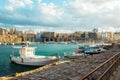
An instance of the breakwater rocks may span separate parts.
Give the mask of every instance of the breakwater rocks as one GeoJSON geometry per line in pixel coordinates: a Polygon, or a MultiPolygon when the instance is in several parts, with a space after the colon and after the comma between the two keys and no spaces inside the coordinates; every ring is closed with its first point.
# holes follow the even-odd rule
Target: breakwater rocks
{"type": "MultiPolygon", "coordinates": [[[[10,79],[15,80],[76,80],[80,79],[83,75],[87,74],[88,72],[95,68],[102,63],[111,57],[115,54],[119,52],[120,52],[118,45],[114,45],[114,46],[110,48],[110,49],[103,53],[93,55],[79,58],[80,59],[76,59],[64,62],[63,63],[59,62],[47,65],[39,68],[35,70],[30,71],[22,73],[16,74],[16,77],[13,77],[10,79]]],[[[3,77],[5,78],[0,78],[3,79],[8,78],[10,77],[3,77]]]]}

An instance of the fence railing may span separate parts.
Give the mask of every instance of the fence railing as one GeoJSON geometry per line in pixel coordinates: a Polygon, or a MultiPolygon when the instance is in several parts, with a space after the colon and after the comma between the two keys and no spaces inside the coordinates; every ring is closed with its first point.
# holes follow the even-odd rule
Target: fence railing
{"type": "Polygon", "coordinates": [[[80,78],[80,80],[109,80],[109,79],[111,75],[111,73],[112,75],[114,70],[115,72],[115,70],[118,66],[120,63],[120,53],[116,53],[116,54],[107,60],[103,63],[101,64],[97,67],[91,71],[87,74],[80,78]]]}

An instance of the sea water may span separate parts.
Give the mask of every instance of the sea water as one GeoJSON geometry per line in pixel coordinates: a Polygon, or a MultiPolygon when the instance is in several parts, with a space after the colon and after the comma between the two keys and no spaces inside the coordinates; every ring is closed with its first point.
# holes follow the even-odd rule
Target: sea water
{"type": "MultiPolygon", "coordinates": [[[[22,72],[37,68],[39,67],[27,66],[26,66],[10,63],[10,59],[9,58],[12,53],[12,46],[14,45],[0,45],[0,77],[3,76],[9,75],[13,74],[17,72],[22,72]]],[[[39,43],[35,44],[32,44],[28,46],[36,47],[36,49],[35,54],[37,55],[52,56],[63,56],[65,51],[65,53],[68,53],[73,52],[77,47],[78,49],[78,45],[74,44],[48,44],[39,43]]],[[[15,56],[19,56],[19,49],[14,49],[14,54],[15,56]]],[[[20,44],[19,46],[21,46],[20,44]]]]}

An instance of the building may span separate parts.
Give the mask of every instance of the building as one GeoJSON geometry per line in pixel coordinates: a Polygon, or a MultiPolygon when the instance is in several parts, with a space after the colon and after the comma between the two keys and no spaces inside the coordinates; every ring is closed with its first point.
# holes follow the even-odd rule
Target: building
{"type": "Polygon", "coordinates": [[[3,42],[5,42],[5,36],[1,35],[0,36],[0,40],[1,44],[3,42]]]}
{"type": "Polygon", "coordinates": [[[102,40],[105,41],[113,41],[113,33],[111,32],[102,32],[102,40]]]}
{"type": "Polygon", "coordinates": [[[27,41],[34,42],[35,40],[35,34],[27,34],[27,41]]]}
{"type": "Polygon", "coordinates": [[[97,39],[97,33],[93,32],[90,32],[88,33],[89,41],[96,41],[97,39]]]}
{"type": "Polygon", "coordinates": [[[27,32],[26,30],[22,36],[23,41],[26,42],[28,41],[33,42],[35,41],[35,34],[33,29],[29,29],[27,32]]]}
{"type": "Polygon", "coordinates": [[[25,34],[27,33],[23,34],[23,40],[24,42],[28,41],[33,42],[35,41],[35,34],[25,34]]]}
{"type": "Polygon", "coordinates": [[[64,41],[68,41],[69,35],[67,34],[63,34],[62,37],[63,42],[64,41]]]}
{"type": "Polygon", "coordinates": [[[5,36],[1,35],[0,38],[0,42],[3,43],[17,43],[22,42],[22,38],[17,38],[19,37],[11,35],[7,35],[5,36]]]}
{"type": "Polygon", "coordinates": [[[44,34],[43,32],[41,36],[42,40],[43,41],[55,41],[56,37],[56,33],[54,32],[44,32],[44,34]]]}
{"type": "Polygon", "coordinates": [[[55,41],[59,42],[62,41],[68,41],[72,40],[72,34],[64,33],[57,33],[55,39],[55,41]]]}
{"type": "Polygon", "coordinates": [[[103,33],[99,32],[98,31],[97,36],[98,41],[101,41],[102,39],[102,34],[103,33]]]}
{"type": "Polygon", "coordinates": [[[73,33],[72,38],[72,40],[77,41],[81,41],[82,40],[81,36],[82,32],[78,31],[80,32],[77,32],[73,33]]]}
{"type": "Polygon", "coordinates": [[[8,35],[8,31],[6,29],[0,28],[0,35],[8,35]]]}
{"type": "Polygon", "coordinates": [[[35,36],[35,41],[40,42],[42,41],[42,36],[44,32],[39,32],[41,33],[37,33],[35,36]]]}
{"type": "Polygon", "coordinates": [[[23,31],[15,31],[15,35],[19,36],[17,37],[22,37],[23,35],[23,31]]]}
{"type": "Polygon", "coordinates": [[[87,39],[89,39],[89,35],[88,34],[90,33],[86,32],[83,32],[81,35],[82,42],[83,41],[85,42],[90,40],[87,39]]]}
{"type": "Polygon", "coordinates": [[[114,41],[116,41],[120,43],[120,32],[115,32],[113,37],[114,41]]]}
{"type": "Polygon", "coordinates": [[[11,28],[9,32],[10,36],[11,35],[15,34],[16,30],[16,28],[11,28]]]}

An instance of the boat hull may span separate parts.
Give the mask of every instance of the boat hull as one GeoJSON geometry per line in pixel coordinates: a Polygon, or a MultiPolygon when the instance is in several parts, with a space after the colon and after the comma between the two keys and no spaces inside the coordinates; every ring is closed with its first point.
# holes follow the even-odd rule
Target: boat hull
{"type": "Polygon", "coordinates": [[[31,58],[27,59],[25,57],[25,59],[18,57],[11,57],[10,60],[11,58],[11,62],[13,62],[17,64],[31,66],[43,66],[54,62],[58,61],[57,57],[56,59],[48,59],[50,58],[46,59],[48,58],[45,59],[36,58],[38,59],[31,58]]]}
{"type": "Polygon", "coordinates": [[[83,57],[81,56],[85,56],[85,54],[83,53],[77,53],[79,54],[74,53],[72,54],[65,54],[64,57],[73,59],[83,57]]]}

